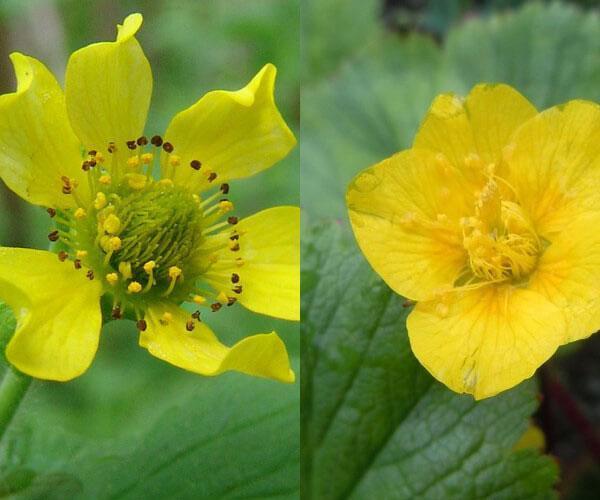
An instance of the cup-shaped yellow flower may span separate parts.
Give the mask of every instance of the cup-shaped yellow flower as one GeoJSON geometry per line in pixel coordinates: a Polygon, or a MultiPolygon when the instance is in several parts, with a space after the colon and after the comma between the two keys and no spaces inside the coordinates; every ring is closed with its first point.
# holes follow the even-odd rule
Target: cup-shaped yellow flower
{"type": "Polygon", "coordinates": [[[275,67],[268,64],[240,91],[212,91],[173,118],[164,135],[144,136],[144,128],[152,90],[151,68],[135,36],[142,23],[141,14],[132,14],[119,26],[116,41],[90,45],[72,54],[67,65],[65,93],[43,63],[17,52],[11,55],[18,82],[17,92],[0,96],[0,176],[13,191],[29,202],[46,207],[57,226],[49,235],[55,252],[0,247],[0,297],[14,310],[18,326],[5,352],[10,362],[23,372],[39,378],[65,381],[82,374],[91,363],[97,349],[102,322],[101,297],[112,306],[112,318],[130,317],[137,321],[141,344],[153,355],[182,368],[208,376],[231,370],[291,382],[294,378],[284,344],[274,332],[247,337],[230,348],[220,343],[202,318],[239,302],[252,311],[290,320],[299,318],[299,208],[287,206],[275,207],[238,220],[228,197],[230,180],[249,176],[274,165],[294,147],[296,140],[279,113],[274,102],[275,67]],[[194,304],[193,314],[180,306],[185,303],[194,304]]]}
{"type": "Polygon", "coordinates": [[[524,97],[508,85],[476,85],[465,99],[449,94],[436,97],[419,130],[412,148],[401,152],[360,173],[349,186],[347,201],[351,223],[359,246],[373,268],[394,291],[417,302],[406,322],[411,346],[417,358],[433,376],[457,392],[471,393],[478,400],[511,388],[528,377],[563,344],[587,337],[600,327],[600,107],[592,102],[572,101],[539,113],[524,97]]]}

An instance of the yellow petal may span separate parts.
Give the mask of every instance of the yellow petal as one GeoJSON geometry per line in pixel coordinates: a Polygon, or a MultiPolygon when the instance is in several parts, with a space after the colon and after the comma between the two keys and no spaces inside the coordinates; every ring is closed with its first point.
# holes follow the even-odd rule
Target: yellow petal
{"type": "Polygon", "coordinates": [[[600,192],[598,180],[600,176],[600,106],[592,102],[580,101],[571,101],[565,104],[548,109],[523,125],[512,139],[513,144],[506,152],[506,160],[510,170],[509,181],[516,191],[521,204],[529,213],[538,231],[544,236],[568,229],[569,225],[583,213],[600,209],[600,192]]]}
{"type": "Polygon", "coordinates": [[[66,74],[66,100],[68,113],[74,130],[86,148],[106,152],[109,141],[115,142],[118,149],[126,149],[125,141],[136,139],[142,135],[152,92],[152,78],[150,66],[139,44],[134,36],[142,24],[142,14],[132,14],[125,19],[122,26],[118,26],[118,34],[116,42],[105,42],[92,44],[73,53],[68,62],[66,74]]]}
{"type": "Polygon", "coordinates": [[[290,366],[285,345],[275,333],[254,335],[243,339],[230,348],[222,344],[207,325],[197,321],[192,332],[186,331],[186,323],[190,318],[189,314],[179,307],[169,304],[163,304],[150,307],[146,315],[147,329],[140,334],[140,345],[148,349],[151,354],[178,367],[203,375],[212,376],[228,371],[237,371],[253,376],[269,378],[285,382],[293,382],[295,378],[290,366]],[[166,312],[172,316],[168,322],[163,319],[166,312]]]}
{"type": "Polygon", "coordinates": [[[470,170],[464,160],[474,154],[479,156],[484,165],[491,163],[499,164],[502,154],[502,149],[508,142],[510,137],[517,128],[528,119],[536,115],[536,111],[532,104],[516,90],[506,84],[479,84],[474,87],[465,100],[452,94],[442,94],[435,99],[418,132],[413,145],[416,148],[422,148],[442,153],[458,168],[470,170]]]}
{"type": "Polygon", "coordinates": [[[0,298],[10,306],[17,319],[16,331],[7,347],[6,354],[9,361],[22,372],[37,378],[61,381],[66,381],[81,375],[91,364],[97,349],[101,326],[100,298],[102,291],[101,284],[96,280],[90,281],[82,270],[76,271],[71,263],[59,261],[56,255],[45,251],[11,248],[0,248],[0,298]]]}
{"type": "Polygon", "coordinates": [[[175,152],[180,159],[180,166],[169,166],[167,155],[163,154],[162,163],[163,173],[177,184],[188,186],[194,190],[203,190],[207,184],[205,172],[215,172],[220,181],[250,176],[273,165],[286,156],[296,143],[295,138],[278,111],[274,101],[275,66],[267,63],[247,86],[237,91],[217,91],[209,92],[193,105],[175,116],[166,131],[165,140],[173,144],[175,152]],[[189,163],[197,159],[202,165],[200,171],[191,168],[189,163]]]}
{"type": "Polygon", "coordinates": [[[530,288],[545,296],[550,301],[563,310],[568,325],[563,333],[562,344],[588,337],[600,329],[600,230],[600,212],[593,212],[579,217],[571,222],[562,232],[554,236],[549,246],[541,256],[536,269],[530,280],[530,288]]]}
{"type": "Polygon", "coordinates": [[[425,300],[442,288],[451,286],[460,274],[467,262],[467,256],[463,247],[459,219],[464,215],[470,213],[473,202],[472,191],[464,188],[460,172],[448,170],[444,162],[439,163],[435,154],[422,150],[406,150],[362,172],[351,182],[347,194],[347,202],[352,227],[360,248],[373,268],[394,291],[410,299],[425,300]]]}
{"type": "MultiPolygon", "coordinates": [[[[243,287],[240,295],[233,294],[243,306],[255,312],[289,320],[300,320],[300,208],[291,206],[281,206],[264,210],[241,220],[235,227],[241,236],[239,242],[240,250],[233,255],[243,260],[244,264],[234,269],[240,278],[239,284],[243,287]]],[[[209,280],[217,289],[231,288],[228,275],[224,282],[209,280]]],[[[226,249],[220,255],[228,259],[232,259],[232,252],[226,249]]]]}
{"type": "Polygon", "coordinates": [[[81,155],[79,142],[71,129],[66,112],[63,93],[55,78],[45,66],[35,59],[19,53],[12,53],[11,57],[18,83],[16,92],[0,96],[0,176],[8,187],[30,203],[59,208],[73,207],[73,197],[62,193],[62,175],[79,180],[78,194],[83,198],[89,197],[88,188],[81,169],[81,155]]]}
{"type": "Polygon", "coordinates": [[[553,354],[561,342],[565,327],[565,321],[561,310],[539,294],[526,289],[506,285],[497,287],[493,286],[458,294],[450,294],[441,308],[440,302],[432,301],[419,303],[407,318],[407,326],[412,350],[423,366],[437,379],[456,392],[472,394],[477,399],[487,398],[511,388],[534,374],[537,368],[553,354]]]}

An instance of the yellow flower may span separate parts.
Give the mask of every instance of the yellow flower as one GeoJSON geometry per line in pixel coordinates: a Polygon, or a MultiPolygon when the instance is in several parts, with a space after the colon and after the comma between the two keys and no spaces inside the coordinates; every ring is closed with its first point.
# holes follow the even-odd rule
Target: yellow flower
{"type": "Polygon", "coordinates": [[[19,370],[35,377],[63,381],[77,377],[89,367],[96,352],[102,323],[100,299],[105,293],[114,304],[112,318],[128,317],[137,320],[141,344],[152,354],[182,368],[207,376],[230,370],[290,382],[294,379],[284,344],[274,332],[247,337],[230,348],[220,343],[204,321],[204,315],[238,303],[255,312],[296,321],[299,315],[299,208],[288,206],[274,207],[239,220],[221,208],[234,209],[227,199],[230,180],[250,176],[275,164],[292,149],[296,141],[276,108],[273,95],[276,68],[268,63],[241,91],[212,91],[173,118],[163,137],[156,135],[149,139],[143,135],[152,88],[151,68],[135,36],[142,23],[142,15],[133,13],[119,27],[116,41],[90,45],[73,53],[67,65],[65,94],[47,68],[36,59],[17,53],[11,55],[18,81],[17,92],[0,96],[0,176],[13,191],[31,203],[45,206],[58,225],[49,236],[59,254],[29,249],[0,248],[0,297],[7,302],[17,316],[17,329],[6,350],[7,357],[19,370]],[[192,315],[179,306],[187,301],[197,310],[192,315]],[[160,181],[154,181],[154,167],[160,167],[160,181]],[[174,150],[179,162],[169,161],[174,150]]]}
{"type": "Polygon", "coordinates": [[[360,173],[351,183],[346,197],[352,226],[359,245],[372,267],[396,293],[418,302],[406,321],[410,340],[415,355],[431,374],[456,392],[472,393],[477,400],[507,390],[530,376],[560,345],[590,336],[600,325],[600,107],[593,102],[575,101],[537,113],[534,107],[514,89],[505,85],[477,85],[465,99],[446,94],[436,97],[410,150],[403,151],[360,173]]]}

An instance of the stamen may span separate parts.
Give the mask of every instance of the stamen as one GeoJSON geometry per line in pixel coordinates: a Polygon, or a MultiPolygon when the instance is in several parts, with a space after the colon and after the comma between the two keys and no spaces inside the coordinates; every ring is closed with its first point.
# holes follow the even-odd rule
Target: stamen
{"type": "Polygon", "coordinates": [[[101,175],[98,180],[100,184],[106,185],[110,185],[112,181],[112,179],[110,175],[104,174],[105,175],[101,175]]]}
{"type": "Polygon", "coordinates": [[[156,135],[151,138],[151,144],[157,147],[159,147],[163,144],[163,140],[162,139],[159,135],[156,135]]]}
{"type": "Polygon", "coordinates": [[[142,286],[139,282],[135,281],[131,281],[133,282],[130,282],[127,288],[128,292],[133,294],[138,293],[142,290],[142,286]]]}
{"type": "Polygon", "coordinates": [[[74,268],[78,270],[81,269],[82,266],[81,261],[80,259],[75,259],[74,262],[74,268]]]}
{"type": "Polygon", "coordinates": [[[186,323],[186,330],[189,332],[193,331],[195,326],[193,320],[188,320],[186,323]]]}
{"type": "Polygon", "coordinates": [[[86,276],[89,280],[93,280],[94,278],[94,273],[91,269],[87,271],[86,276]]]}
{"type": "Polygon", "coordinates": [[[106,281],[112,286],[113,286],[118,282],[119,278],[118,279],[118,274],[113,272],[114,273],[108,273],[105,277],[106,281]]]}
{"type": "Polygon", "coordinates": [[[56,255],[58,255],[58,259],[62,262],[64,262],[68,257],[68,253],[65,251],[61,251],[56,255]]]}
{"type": "Polygon", "coordinates": [[[174,146],[169,142],[164,142],[162,145],[164,151],[168,153],[170,153],[174,150],[174,146]]]}
{"type": "Polygon", "coordinates": [[[212,312],[216,312],[220,310],[222,308],[222,304],[218,302],[211,304],[211,307],[212,312]]]}
{"type": "Polygon", "coordinates": [[[116,144],[113,142],[109,142],[107,149],[108,152],[111,153],[111,154],[116,152],[117,150],[116,144]]]}
{"type": "Polygon", "coordinates": [[[55,242],[58,241],[59,237],[59,232],[58,230],[54,230],[48,234],[48,238],[51,242],[55,242]]]}
{"type": "Polygon", "coordinates": [[[147,324],[145,320],[144,319],[140,319],[136,322],[136,326],[138,330],[142,332],[146,330],[147,328],[147,324]]]}
{"type": "Polygon", "coordinates": [[[52,218],[56,216],[56,211],[55,209],[50,207],[51,208],[47,208],[47,210],[46,210],[50,217],[52,218]]]}
{"type": "Polygon", "coordinates": [[[76,253],[76,257],[79,259],[83,259],[88,256],[88,252],[84,250],[77,250],[76,253]]]}
{"type": "Polygon", "coordinates": [[[76,209],[74,213],[74,217],[79,220],[81,220],[87,216],[86,210],[80,207],[76,209]]]}
{"type": "Polygon", "coordinates": [[[194,295],[192,299],[195,304],[201,305],[205,303],[206,302],[206,298],[200,295],[194,295]]]}
{"type": "Polygon", "coordinates": [[[140,163],[140,158],[137,156],[133,156],[129,158],[128,158],[126,162],[128,167],[132,168],[136,168],[139,167],[140,163]]]}
{"type": "Polygon", "coordinates": [[[110,214],[106,219],[103,224],[103,228],[107,233],[114,234],[118,234],[121,228],[121,222],[119,218],[114,214],[110,214]]]}
{"type": "Polygon", "coordinates": [[[192,160],[190,163],[191,168],[192,168],[197,171],[200,170],[201,166],[201,162],[197,160],[192,160]]]}
{"type": "Polygon", "coordinates": [[[96,210],[100,210],[106,206],[107,205],[107,201],[106,196],[103,192],[98,192],[96,195],[94,202],[94,206],[96,210]]]}
{"type": "Polygon", "coordinates": [[[122,312],[120,307],[118,306],[114,306],[111,312],[111,317],[116,320],[121,319],[122,317],[122,312]]]}
{"type": "Polygon", "coordinates": [[[228,194],[230,189],[229,184],[225,183],[223,183],[222,185],[221,183],[220,189],[223,194],[228,194]]]}
{"type": "Polygon", "coordinates": [[[146,137],[144,136],[142,136],[138,138],[136,142],[137,142],[137,145],[142,146],[144,146],[148,144],[148,141],[146,137]]]}
{"type": "Polygon", "coordinates": [[[237,299],[234,297],[229,297],[227,302],[227,306],[229,307],[233,305],[237,302],[237,299]]]}
{"type": "Polygon", "coordinates": [[[136,141],[132,140],[126,142],[127,146],[130,150],[135,150],[137,146],[136,141]]]}
{"type": "Polygon", "coordinates": [[[238,222],[238,217],[232,216],[231,216],[227,218],[227,222],[231,225],[236,225],[238,222]]]}
{"type": "Polygon", "coordinates": [[[238,274],[234,273],[232,273],[231,278],[231,282],[235,284],[239,282],[240,280],[240,278],[238,274]]]}

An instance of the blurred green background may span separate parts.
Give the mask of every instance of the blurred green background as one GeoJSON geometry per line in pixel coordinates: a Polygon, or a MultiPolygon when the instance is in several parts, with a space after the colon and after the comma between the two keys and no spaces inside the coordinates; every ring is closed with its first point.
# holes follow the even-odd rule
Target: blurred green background
{"type": "MultiPolygon", "coordinates": [[[[411,145],[417,129],[433,98],[443,91],[466,95],[472,86],[481,82],[505,82],[515,87],[540,109],[578,98],[600,102],[600,2],[593,0],[567,1],[477,0],[302,0],[303,63],[302,67],[301,174],[303,245],[315,253],[312,237],[317,227],[339,226],[351,238],[344,200],[347,184],[359,171],[411,145]]],[[[600,334],[565,347],[538,371],[541,405],[534,418],[546,436],[546,451],[556,458],[561,467],[560,480],[556,487],[561,498],[578,499],[599,498],[600,479],[600,334]]],[[[352,391],[359,392],[358,384],[344,386],[344,374],[357,380],[352,354],[359,341],[349,338],[346,346],[321,347],[327,340],[317,340],[316,346],[303,347],[303,401],[313,399],[313,407],[302,405],[302,424],[320,419],[327,422],[332,435],[344,433],[344,428],[379,428],[372,409],[352,406],[352,391]],[[340,421],[330,422],[325,403],[318,403],[328,383],[334,392],[341,392],[342,410],[335,409],[340,421]],[[319,352],[319,362],[330,370],[326,376],[310,370],[309,348],[319,352]]],[[[347,470],[332,476],[337,464],[335,457],[329,467],[314,467],[312,481],[303,473],[303,483],[326,485],[331,491],[347,470]]],[[[308,450],[303,440],[303,467],[323,456],[336,457],[340,444],[308,450]]],[[[377,364],[375,351],[367,350],[358,365],[366,371],[377,364]]],[[[397,462],[388,461],[381,467],[390,472],[396,466],[402,483],[402,458],[397,462]]],[[[361,481],[377,468],[370,461],[366,469],[359,468],[361,481]]],[[[384,395],[392,392],[384,376],[377,387],[384,395]]],[[[384,450],[395,447],[398,436],[392,434],[384,450]]],[[[374,440],[369,434],[356,441],[357,447],[374,440]]],[[[305,292],[309,287],[308,272],[302,279],[305,292]]],[[[512,498],[508,489],[498,497],[512,498]]],[[[303,263],[313,254],[303,252],[303,263]]],[[[372,393],[364,393],[364,399],[374,398],[372,393]]],[[[469,469],[463,462],[456,469],[469,469]]],[[[303,331],[302,342],[310,343],[303,331]]]]}
{"type": "MultiPolygon", "coordinates": [[[[190,374],[157,360],[137,346],[137,334],[133,323],[122,321],[105,325],[96,361],[85,375],[67,384],[34,381],[0,449],[0,497],[11,494],[18,498],[212,498],[232,497],[285,498],[297,496],[299,467],[299,384],[286,385],[230,373],[211,379],[190,374]]],[[[8,54],[14,50],[37,57],[51,68],[61,83],[69,53],[83,45],[115,38],[116,27],[130,12],[142,12],[145,22],[138,36],[153,69],[154,92],[146,134],[162,133],[173,114],[195,102],[208,89],[240,89],[268,61],[279,67],[276,97],[281,112],[294,131],[299,130],[299,3],[295,0],[173,0],[92,1],[70,0],[2,0],[0,8],[0,93],[12,92],[15,84],[8,54]]],[[[231,198],[241,216],[275,205],[299,203],[299,149],[282,162],[262,175],[232,183],[231,198]]],[[[50,222],[42,208],[30,207],[1,185],[0,190],[0,244],[47,249],[47,235],[50,222]]],[[[285,341],[298,374],[298,324],[250,314],[238,306],[208,321],[223,342],[230,344],[247,335],[276,330],[285,341]]]]}

